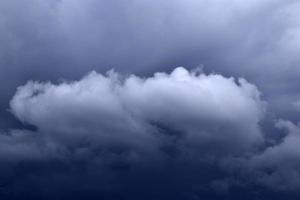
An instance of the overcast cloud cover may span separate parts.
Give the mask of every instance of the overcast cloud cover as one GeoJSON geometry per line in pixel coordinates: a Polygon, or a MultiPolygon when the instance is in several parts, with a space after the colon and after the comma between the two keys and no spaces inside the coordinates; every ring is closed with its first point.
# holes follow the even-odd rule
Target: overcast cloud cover
{"type": "Polygon", "coordinates": [[[300,61],[300,2],[296,0],[166,0],[162,1],[154,0],[101,0],[1,0],[0,6],[0,199],[147,199],[151,200],[182,199],[298,199],[300,195],[300,93],[299,89],[300,61]]]}

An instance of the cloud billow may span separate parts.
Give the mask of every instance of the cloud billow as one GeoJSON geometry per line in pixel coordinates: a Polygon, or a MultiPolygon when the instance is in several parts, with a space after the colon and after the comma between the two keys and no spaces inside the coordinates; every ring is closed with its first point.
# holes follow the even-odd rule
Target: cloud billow
{"type": "MultiPolygon", "coordinates": [[[[105,198],[109,199],[124,198],[139,199],[164,198],[193,199],[194,196],[216,198],[242,198],[275,197],[271,194],[280,194],[277,198],[294,198],[300,185],[298,180],[299,174],[298,170],[299,164],[297,143],[299,139],[299,127],[289,121],[279,120],[276,124],[277,128],[286,132],[271,144],[267,141],[274,136],[265,134],[261,126],[265,117],[267,103],[261,99],[261,95],[256,86],[241,78],[237,79],[216,74],[206,74],[198,70],[189,71],[180,66],[170,73],[158,72],[150,77],[141,77],[134,75],[122,75],[111,70],[104,75],[93,71],[77,81],[65,81],[58,83],[31,81],[18,88],[10,103],[11,111],[21,122],[34,125],[37,130],[14,129],[0,135],[1,182],[6,191],[13,190],[26,194],[28,198],[82,198],[105,198]],[[153,188],[153,195],[143,194],[136,191],[146,191],[150,184],[153,188]],[[29,183],[41,189],[37,192],[27,187],[21,186],[29,183]],[[244,196],[239,196],[239,192],[228,192],[233,190],[246,192],[244,196]],[[257,187],[265,189],[253,194],[257,187]],[[168,176],[177,181],[171,183],[168,176]],[[175,192],[170,192],[179,187],[181,189],[175,192]],[[141,185],[142,179],[148,182],[141,185]],[[21,177],[13,175],[20,172],[21,177]],[[63,187],[65,191],[59,191],[63,187]]],[[[1,193],[3,197],[9,198],[13,196],[1,193]]],[[[22,198],[16,194],[15,199],[22,198]]]]}
{"type": "MultiPolygon", "coordinates": [[[[118,74],[112,71],[106,76],[93,72],[89,74],[79,81],[61,83],[56,85],[49,83],[29,82],[25,85],[20,87],[11,102],[11,109],[15,116],[22,121],[34,125],[44,134],[61,142],[69,144],[80,142],[84,138],[100,146],[110,145],[111,142],[124,143],[130,146],[139,146],[143,147],[157,145],[159,138],[167,135],[159,133],[162,126],[179,132],[173,136],[184,141],[185,145],[192,148],[201,148],[205,146],[213,151],[217,145],[219,152],[208,152],[215,154],[237,154],[248,150],[261,143],[263,138],[258,124],[263,116],[264,108],[264,102],[260,100],[260,95],[255,86],[242,79],[237,82],[232,78],[226,78],[216,74],[208,75],[202,74],[198,75],[183,68],[176,68],[171,74],[157,73],[152,77],[142,78],[132,75],[120,78],[118,74]],[[233,140],[237,141],[235,145],[230,145],[233,140]]],[[[207,153],[207,148],[202,150],[207,153]]]]}
{"type": "MultiPolygon", "coordinates": [[[[138,174],[148,180],[156,170],[161,173],[171,174],[178,180],[184,179],[186,172],[192,170],[208,171],[212,170],[223,171],[218,164],[222,160],[237,156],[242,157],[254,152],[265,142],[259,124],[263,118],[265,110],[265,102],[261,100],[260,93],[255,86],[242,79],[229,78],[216,74],[207,75],[197,71],[189,71],[179,66],[169,74],[162,72],[155,73],[152,77],[144,78],[133,75],[124,76],[110,70],[105,76],[93,71],[78,81],[56,83],[30,81],[19,88],[10,103],[12,112],[19,120],[37,126],[37,131],[30,131],[14,130],[2,135],[1,158],[3,162],[8,156],[7,165],[17,167],[21,163],[26,163],[30,166],[39,166],[43,178],[39,179],[44,185],[56,178],[69,177],[61,183],[71,187],[70,179],[81,180],[76,187],[83,189],[85,184],[92,186],[96,184],[97,188],[118,187],[113,190],[121,191],[129,182],[134,184],[130,187],[137,187],[133,180],[129,181],[124,173],[128,175],[138,174]],[[113,177],[122,171],[119,186],[114,186],[109,184],[118,184],[113,177]],[[79,168],[81,175],[74,175],[72,171],[64,171],[70,168],[79,168]],[[88,176],[87,172],[94,174],[95,180],[86,180],[88,176]],[[163,167],[171,163],[176,165],[168,170],[163,167]],[[61,167],[45,168],[45,163],[61,167]],[[182,170],[183,174],[176,175],[175,170],[182,170]],[[89,167],[88,171],[82,172],[83,168],[89,167]],[[53,179],[49,177],[49,173],[54,175],[53,179]]],[[[205,175],[194,183],[208,187],[215,177],[205,175]]],[[[34,167],[29,167],[29,171],[24,173],[34,177],[34,167]]],[[[190,193],[189,189],[184,189],[184,193],[190,193]]],[[[21,184],[17,178],[15,184],[21,184]]],[[[71,195],[67,191],[65,195],[71,195]]]]}

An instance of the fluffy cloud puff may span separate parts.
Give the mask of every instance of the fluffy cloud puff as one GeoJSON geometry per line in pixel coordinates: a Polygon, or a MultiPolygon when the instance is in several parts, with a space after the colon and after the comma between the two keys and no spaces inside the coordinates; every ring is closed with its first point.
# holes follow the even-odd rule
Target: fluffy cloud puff
{"type": "MultiPolygon", "coordinates": [[[[18,191],[17,194],[26,194],[26,198],[81,198],[89,198],[89,194],[98,198],[106,195],[113,199],[115,194],[131,199],[193,199],[195,195],[200,197],[209,193],[211,181],[228,175],[219,165],[220,161],[235,157],[243,157],[255,152],[265,143],[259,124],[264,115],[265,103],[260,98],[260,94],[256,87],[243,79],[228,78],[217,74],[207,75],[197,70],[190,72],[180,66],[170,73],[156,73],[151,77],[146,78],[133,75],[123,76],[111,71],[104,75],[92,72],[78,81],[69,82],[65,81],[58,84],[30,81],[19,88],[10,103],[12,113],[21,121],[35,126],[37,130],[13,130],[0,134],[0,160],[4,163],[0,169],[0,184],[7,189],[3,191],[18,191]],[[149,190],[150,185],[154,194],[140,192],[149,190]],[[31,188],[40,188],[38,192],[31,188]],[[33,187],[23,187],[29,184],[33,187]]],[[[0,192],[0,196],[22,200],[23,196],[12,196],[0,192]]]]}
{"type": "Polygon", "coordinates": [[[111,70],[106,76],[92,72],[79,81],[71,82],[64,82],[56,85],[51,83],[42,83],[30,81],[26,85],[19,87],[17,92],[11,102],[11,109],[15,116],[22,121],[36,126],[41,134],[65,146],[76,147],[83,145],[91,146],[95,148],[119,148],[123,146],[150,152],[154,152],[166,146],[170,147],[173,151],[177,151],[179,147],[182,152],[191,152],[195,150],[199,156],[219,156],[240,154],[250,150],[260,144],[263,140],[259,126],[264,110],[264,104],[260,99],[260,95],[255,86],[242,79],[227,78],[217,74],[207,75],[190,72],[179,66],[171,74],[161,73],[156,73],[153,77],[143,78],[133,75],[122,77],[111,70]],[[231,145],[234,140],[235,145],[231,145]]]}

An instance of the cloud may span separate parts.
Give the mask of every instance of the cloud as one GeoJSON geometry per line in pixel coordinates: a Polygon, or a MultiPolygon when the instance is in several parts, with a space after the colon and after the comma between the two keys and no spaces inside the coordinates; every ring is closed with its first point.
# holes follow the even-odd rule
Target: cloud
{"type": "Polygon", "coordinates": [[[300,185],[299,179],[300,175],[299,168],[300,164],[299,153],[300,129],[298,125],[296,125],[289,121],[280,120],[276,124],[278,128],[282,129],[287,132],[287,134],[278,144],[268,147],[265,151],[260,154],[254,156],[249,160],[245,163],[248,165],[244,170],[254,174],[253,179],[259,184],[267,187],[273,190],[281,191],[298,192],[300,185]]]}
{"type": "Polygon", "coordinates": [[[207,188],[203,186],[207,183],[220,192],[229,191],[234,187],[246,186],[248,192],[252,186],[265,187],[273,191],[296,191],[298,187],[298,167],[297,150],[298,135],[293,133],[299,128],[295,123],[299,118],[298,106],[299,62],[299,1],[293,0],[239,1],[235,0],[188,0],[183,2],[178,0],[154,1],[100,1],[90,0],[82,1],[60,0],[54,1],[30,0],[23,2],[12,0],[2,0],[0,4],[0,131],[0,158],[5,164],[1,167],[0,196],[2,184],[14,191],[28,190],[22,186],[30,183],[35,187],[58,191],[64,184],[71,195],[70,188],[76,188],[84,194],[98,192],[102,194],[113,193],[124,194],[124,185],[144,191],[150,184],[160,195],[175,194],[160,199],[189,199],[193,197],[179,196],[193,191],[193,195],[205,194],[203,198],[213,199],[206,196],[207,188]],[[174,66],[185,66],[189,69],[201,63],[209,74],[194,72],[179,68],[169,73],[174,66]],[[283,129],[274,128],[273,119],[287,119],[283,129]],[[105,75],[101,74],[112,67],[122,73],[137,74],[124,76],[112,71],[105,75]],[[131,177],[149,180],[144,185],[131,177]],[[80,76],[94,69],[99,72],[92,72],[79,80],[80,76]],[[79,81],[56,81],[60,78],[79,81]],[[16,119],[6,110],[9,106],[16,119]],[[162,185],[170,186],[164,193],[162,185]],[[263,99],[269,103],[267,111],[263,99]],[[262,91],[262,98],[256,86],[262,91]],[[151,74],[156,71],[168,72],[151,74]],[[235,79],[228,76],[245,78],[235,79]]]}
{"type": "MultiPolygon", "coordinates": [[[[262,131],[260,126],[266,111],[266,102],[262,101],[258,89],[244,79],[236,79],[216,74],[205,74],[200,71],[189,71],[179,66],[170,73],[158,72],[150,77],[141,77],[134,75],[122,75],[110,70],[106,75],[92,72],[77,81],[65,81],[58,83],[30,81],[19,88],[10,103],[12,113],[21,121],[35,126],[37,131],[21,130],[13,130],[1,134],[0,160],[4,163],[1,174],[3,185],[9,184],[8,188],[20,187],[24,182],[51,186],[49,191],[44,191],[44,195],[51,196],[64,184],[65,190],[60,197],[72,196],[72,187],[80,190],[82,194],[107,195],[111,198],[112,193],[117,193],[124,197],[141,198],[133,191],[146,189],[151,184],[159,184],[153,188],[158,194],[153,197],[164,198],[160,195],[170,195],[172,190],[177,187],[182,187],[182,191],[175,192],[174,195],[189,199],[194,195],[201,197],[216,192],[220,197],[226,195],[236,198],[231,190],[247,190],[246,195],[252,196],[251,192],[256,187],[266,188],[253,196],[259,197],[280,191],[282,195],[292,191],[296,194],[299,187],[299,176],[298,146],[300,128],[291,122],[281,120],[276,123],[277,128],[287,132],[278,136],[266,135],[262,131]],[[144,185],[140,185],[131,176],[138,176],[150,182],[144,185]],[[24,179],[12,176],[18,168],[24,179]],[[185,187],[181,182],[185,179],[192,180],[185,187]],[[172,184],[167,180],[168,175],[177,181],[172,184]],[[169,185],[165,191],[161,190],[161,184],[169,185]],[[268,143],[268,137],[277,138],[272,143],[268,143]],[[39,169],[40,178],[36,177],[35,168],[39,169]],[[125,188],[130,190],[134,193],[124,193],[125,188]],[[61,184],[52,184],[61,179],[61,184]],[[22,165],[27,166],[27,172],[23,169],[22,165]],[[193,178],[198,172],[202,175],[193,178]],[[157,176],[156,172],[165,175],[157,176]]],[[[33,191],[24,187],[21,192],[31,195],[33,191]]]]}
{"type": "MultiPolygon", "coordinates": [[[[36,126],[36,131],[13,130],[1,135],[0,159],[7,164],[5,169],[17,169],[21,165],[28,166],[26,171],[21,167],[21,173],[24,178],[14,177],[12,183],[9,188],[20,187],[24,181],[43,186],[51,185],[48,192],[44,192],[51,196],[63,185],[67,188],[61,195],[72,195],[72,186],[86,192],[82,193],[107,194],[117,193],[129,196],[134,194],[123,194],[122,190],[128,187],[144,190],[148,185],[140,185],[131,176],[139,176],[153,183],[171,184],[166,177],[170,175],[176,179],[176,183],[169,185],[167,190],[159,195],[169,195],[173,187],[181,187],[181,181],[191,175],[191,171],[204,171],[208,172],[190,183],[204,187],[216,178],[213,174],[221,170],[218,166],[219,161],[228,157],[243,156],[255,151],[263,144],[264,140],[259,123],[263,118],[265,110],[265,102],[260,99],[260,93],[255,86],[242,79],[229,78],[216,74],[207,75],[196,71],[189,71],[182,67],[178,67],[170,73],[159,72],[150,77],[140,77],[133,75],[124,76],[110,70],[105,76],[93,71],[78,81],[64,82],[58,83],[30,81],[19,88],[10,103],[12,113],[21,121],[36,126]],[[37,179],[35,169],[39,168],[39,173],[41,178],[37,179]],[[166,175],[160,176],[155,175],[156,171],[166,175]],[[58,180],[62,180],[60,184],[52,184],[58,180]],[[91,189],[97,185],[98,192],[91,189]],[[164,168],[172,163],[173,167],[164,168]],[[105,192],[106,188],[113,188],[105,192]],[[182,173],[176,174],[179,169],[182,173]],[[81,173],[76,175],[76,170],[81,173]],[[75,179],[77,183],[73,186],[75,179]]],[[[176,195],[191,194],[189,185],[176,195]]],[[[32,194],[31,189],[22,188],[23,193],[32,194]]],[[[157,193],[161,190],[159,184],[154,188],[157,193]]],[[[11,179],[7,176],[4,180],[11,179]]]]}
{"type": "Polygon", "coordinates": [[[296,199],[299,194],[299,190],[300,184],[299,180],[300,174],[299,170],[300,164],[299,153],[300,131],[299,125],[298,125],[286,120],[278,120],[275,125],[279,130],[284,131],[285,134],[274,136],[277,139],[275,143],[267,145],[261,150],[257,152],[249,154],[248,156],[231,158],[223,160],[222,167],[229,172],[229,176],[222,180],[215,181],[212,183],[217,183],[222,186],[231,187],[236,187],[245,188],[249,191],[251,190],[255,191],[259,187],[263,187],[265,192],[270,193],[277,194],[279,199],[284,198],[296,199]],[[288,195],[285,198],[284,195],[288,195]]]}
{"type": "Polygon", "coordinates": [[[71,82],[64,82],[57,85],[50,83],[29,82],[19,88],[10,105],[13,113],[21,121],[35,125],[39,131],[43,132],[49,136],[70,144],[81,142],[84,138],[101,146],[105,141],[110,142],[126,143],[145,148],[160,137],[161,133],[184,140],[184,144],[192,148],[204,148],[202,153],[225,154],[240,153],[261,143],[263,139],[258,123],[262,119],[264,111],[264,104],[260,99],[260,95],[255,86],[242,79],[236,81],[232,78],[228,78],[215,74],[209,75],[192,73],[183,68],[176,68],[171,74],[157,73],[152,77],[142,78],[132,75],[121,78],[113,71],[109,72],[107,76],[93,72],[79,81],[71,82]],[[236,141],[236,145],[231,146],[232,140],[236,141]],[[218,150],[214,147],[218,145],[218,150]]]}

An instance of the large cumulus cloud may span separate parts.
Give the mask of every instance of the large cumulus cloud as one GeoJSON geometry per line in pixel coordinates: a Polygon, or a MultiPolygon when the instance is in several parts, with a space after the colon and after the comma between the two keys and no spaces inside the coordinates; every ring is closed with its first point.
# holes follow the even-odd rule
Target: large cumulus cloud
{"type": "Polygon", "coordinates": [[[207,75],[198,70],[191,72],[180,66],[169,74],[161,72],[147,78],[132,75],[124,76],[111,71],[104,75],[94,72],[77,81],[57,83],[30,81],[18,89],[10,104],[12,113],[21,121],[36,126],[36,131],[13,130],[1,135],[1,159],[5,164],[2,184],[28,195],[47,196],[56,194],[62,186],[66,189],[58,195],[72,195],[72,188],[77,188],[83,195],[92,194],[99,196],[107,194],[111,195],[116,192],[124,197],[129,194],[123,192],[127,187],[131,198],[161,198],[165,195],[189,198],[197,194],[189,187],[204,188],[209,186],[214,179],[224,177],[218,163],[224,159],[237,156],[244,156],[256,151],[264,142],[259,123],[263,118],[265,106],[256,87],[243,79],[228,78],[217,74],[207,75]],[[43,189],[38,194],[26,187],[22,187],[24,181],[40,187],[51,186],[47,191],[43,189]],[[136,190],[145,190],[150,183],[154,189],[154,196],[139,194],[136,190]],[[135,176],[141,177],[149,183],[140,185],[135,176]],[[15,170],[21,172],[21,177],[14,177],[15,170]],[[170,192],[177,187],[182,187],[182,191],[170,192]],[[171,175],[175,182],[171,184],[168,179],[171,175]],[[162,184],[167,184],[166,191],[162,191],[162,184]],[[180,183],[191,178],[191,182],[180,183]],[[60,179],[59,185],[53,183],[60,179]],[[192,171],[199,175],[195,176],[192,171]]]}
{"type": "Polygon", "coordinates": [[[122,75],[111,70],[104,75],[93,71],[78,81],[63,81],[58,83],[31,81],[19,87],[10,103],[11,111],[20,121],[34,126],[36,130],[11,130],[0,135],[1,183],[4,192],[0,193],[5,198],[22,198],[17,194],[10,194],[15,191],[29,198],[101,198],[111,199],[126,198],[136,199],[143,198],[147,199],[156,198],[190,199],[207,197],[216,199],[221,198],[296,198],[299,187],[299,161],[298,157],[299,127],[289,121],[280,120],[275,123],[278,132],[265,134],[261,128],[266,110],[266,102],[261,100],[260,93],[254,85],[241,78],[237,79],[216,74],[205,74],[199,69],[190,72],[181,66],[169,73],[159,72],[150,77],[141,77],[134,75],[122,75]],[[30,187],[23,186],[28,183],[41,190],[37,193],[30,187]],[[146,193],[151,185],[153,194],[146,193]]]}
{"type": "Polygon", "coordinates": [[[38,130],[49,136],[67,143],[80,142],[85,139],[100,145],[109,141],[124,143],[134,143],[134,147],[140,145],[144,148],[154,142],[163,131],[165,135],[186,141],[189,147],[203,149],[203,153],[207,152],[216,151],[221,154],[240,153],[262,143],[262,135],[258,124],[264,114],[264,104],[260,99],[260,95],[256,87],[243,79],[235,80],[231,78],[226,78],[216,74],[208,75],[190,72],[183,68],[177,68],[171,74],[157,73],[151,78],[142,78],[132,75],[121,78],[112,71],[106,76],[93,72],[79,81],[62,83],[57,85],[49,83],[30,82],[19,88],[11,103],[11,108],[13,112],[20,120],[37,126],[38,130]],[[234,140],[236,145],[231,145],[234,140]]]}

